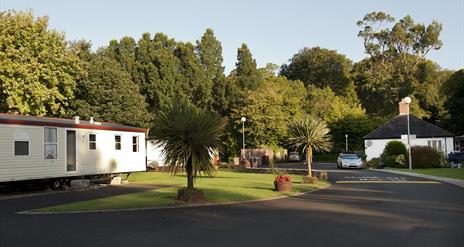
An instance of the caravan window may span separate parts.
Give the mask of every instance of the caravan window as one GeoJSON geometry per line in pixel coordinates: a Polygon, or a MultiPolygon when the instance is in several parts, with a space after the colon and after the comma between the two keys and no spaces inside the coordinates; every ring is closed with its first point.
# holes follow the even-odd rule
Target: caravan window
{"type": "Polygon", "coordinates": [[[115,150],[121,150],[121,137],[120,135],[116,135],[115,138],[115,150]]]}
{"type": "Polygon", "coordinates": [[[28,156],[29,154],[29,141],[15,141],[14,144],[14,155],[17,156],[28,156]]]}
{"type": "Polygon", "coordinates": [[[89,134],[89,150],[96,150],[96,134],[89,134]]]}
{"type": "Polygon", "coordinates": [[[14,138],[14,156],[28,156],[29,154],[29,135],[23,130],[18,129],[18,130],[15,131],[14,138]]]}
{"type": "Polygon", "coordinates": [[[139,137],[137,136],[133,136],[133,152],[139,152],[139,137]]]}
{"type": "Polygon", "coordinates": [[[57,128],[44,127],[44,159],[57,159],[57,128]]]}

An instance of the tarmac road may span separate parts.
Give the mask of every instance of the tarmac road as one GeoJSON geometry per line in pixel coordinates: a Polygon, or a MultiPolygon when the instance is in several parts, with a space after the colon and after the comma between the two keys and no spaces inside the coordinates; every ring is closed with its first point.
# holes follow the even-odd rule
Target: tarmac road
{"type": "Polygon", "coordinates": [[[345,170],[335,169],[335,164],[318,164],[313,168],[329,170],[329,179],[333,184],[330,188],[301,196],[262,202],[191,208],[102,213],[40,215],[22,215],[14,212],[55,204],[59,201],[71,201],[76,194],[68,193],[35,196],[20,199],[0,200],[0,247],[27,246],[236,246],[378,246],[455,246],[460,247],[464,246],[464,190],[456,186],[411,177],[399,176],[381,172],[366,170],[345,170]]]}

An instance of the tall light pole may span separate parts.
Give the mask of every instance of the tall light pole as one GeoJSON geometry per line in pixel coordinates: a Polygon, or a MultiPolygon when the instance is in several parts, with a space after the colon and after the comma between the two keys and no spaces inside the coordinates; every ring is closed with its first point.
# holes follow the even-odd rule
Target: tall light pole
{"type": "Polygon", "coordinates": [[[345,134],[346,144],[346,152],[348,152],[348,134],[345,134]]]}
{"type": "Polygon", "coordinates": [[[246,119],[245,117],[241,117],[242,127],[242,147],[244,153],[245,151],[245,133],[244,128],[246,119]]]}
{"type": "Polygon", "coordinates": [[[412,101],[410,97],[406,97],[402,100],[405,105],[406,105],[407,109],[407,132],[408,150],[408,156],[409,170],[412,170],[412,161],[411,153],[410,134],[410,116],[409,118],[410,112],[410,105],[411,101],[412,101]]]}

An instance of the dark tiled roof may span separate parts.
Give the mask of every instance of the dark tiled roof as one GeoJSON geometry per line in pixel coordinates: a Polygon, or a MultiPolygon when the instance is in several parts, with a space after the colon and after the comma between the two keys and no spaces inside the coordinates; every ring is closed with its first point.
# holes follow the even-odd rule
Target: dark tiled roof
{"type": "MultiPolygon", "coordinates": [[[[401,138],[401,135],[407,135],[407,115],[399,115],[384,125],[374,130],[365,136],[364,135],[364,139],[394,139],[401,138]]],[[[410,135],[416,135],[417,138],[432,137],[452,137],[455,135],[448,131],[412,115],[410,115],[410,135]]]]}
{"type": "Polygon", "coordinates": [[[55,126],[59,127],[80,128],[94,129],[115,130],[126,131],[143,132],[146,130],[140,128],[113,123],[106,122],[102,122],[95,124],[90,123],[90,121],[80,120],[78,125],[75,123],[73,119],[56,118],[48,117],[44,117],[25,115],[10,114],[0,113],[0,123],[9,124],[35,125],[40,126],[55,126]]]}

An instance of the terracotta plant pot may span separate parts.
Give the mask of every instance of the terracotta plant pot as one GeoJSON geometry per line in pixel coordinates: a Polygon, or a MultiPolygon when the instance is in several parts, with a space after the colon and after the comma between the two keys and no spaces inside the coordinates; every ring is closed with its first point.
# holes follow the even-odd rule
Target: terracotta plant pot
{"type": "Polygon", "coordinates": [[[289,181],[284,182],[280,182],[274,181],[275,190],[281,192],[291,192],[292,190],[292,182],[287,182],[289,181]]]}

